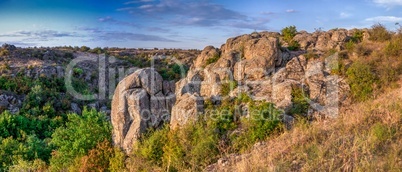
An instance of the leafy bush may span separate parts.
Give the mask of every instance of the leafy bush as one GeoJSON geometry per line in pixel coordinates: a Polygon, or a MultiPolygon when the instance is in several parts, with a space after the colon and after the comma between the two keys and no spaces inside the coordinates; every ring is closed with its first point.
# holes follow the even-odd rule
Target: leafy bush
{"type": "Polygon", "coordinates": [[[69,167],[69,171],[92,171],[96,169],[96,170],[103,171],[111,171],[118,172],[124,170],[125,166],[124,165],[125,158],[124,153],[119,150],[118,148],[114,148],[109,140],[104,140],[104,141],[97,144],[95,148],[91,149],[86,156],[76,158],[75,160],[75,164],[69,167]]]}
{"type": "Polygon", "coordinates": [[[361,30],[356,30],[353,34],[351,38],[351,41],[354,43],[358,43],[362,41],[363,40],[363,36],[364,32],[361,30]]]}
{"type": "Polygon", "coordinates": [[[81,52],[87,52],[91,49],[89,47],[85,46],[81,46],[80,49],[81,52]]]}
{"type": "Polygon", "coordinates": [[[296,88],[292,88],[292,99],[293,105],[290,111],[290,114],[293,116],[304,116],[307,114],[309,106],[308,100],[308,96],[307,95],[302,88],[298,87],[294,87],[296,88]]]}
{"type": "Polygon", "coordinates": [[[299,49],[300,48],[300,44],[296,41],[292,40],[294,41],[292,41],[288,43],[288,47],[287,47],[290,51],[294,51],[299,49]]]}
{"type": "Polygon", "coordinates": [[[370,37],[369,39],[373,41],[377,41],[382,42],[390,40],[392,35],[391,34],[386,28],[385,26],[379,23],[372,26],[370,32],[370,37]]]}
{"type": "Polygon", "coordinates": [[[402,38],[396,36],[396,37],[391,40],[391,41],[387,43],[383,51],[386,56],[401,56],[402,52],[402,38]]]}
{"type": "Polygon", "coordinates": [[[345,47],[347,51],[352,52],[353,51],[355,46],[355,42],[351,40],[345,44],[345,47]]]}
{"type": "Polygon", "coordinates": [[[98,143],[111,138],[111,124],[107,120],[105,114],[97,112],[94,110],[88,110],[84,109],[81,117],[76,114],[68,114],[68,120],[65,127],[61,127],[56,129],[52,136],[51,145],[55,146],[57,150],[52,153],[51,164],[51,169],[58,171],[64,170],[74,163],[75,158],[80,157],[86,155],[87,151],[93,149],[98,143]]]}
{"type": "Polygon", "coordinates": [[[83,74],[84,70],[83,72],[83,69],[79,68],[73,68],[73,71],[74,75],[78,75],[78,76],[83,74]]]}
{"type": "Polygon", "coordinates": [[[363,43],[358,44],[354,46],[354,50],[358,56],[363,57],[361,56],[366,56],[370,55],[372,50],[367,47],[367,43],[366,45],[363,41],[363,43]]]}
{"type": "Polygon", "coordinates": [[[0,56],[5,56],[9,55],[9,51],[7,50],[1,50],[0,52],[0,56]]]}
{"type": "Polygon", "coordinates": [[[297,30],[295,26],[290,26],[283,28],[281,31],[281,33],[285,41],[289,43],[289,42],[293,40],[294,36],[297,34],[297,30]]]}
{"type": "Polygon", "coordinates": [[[217,53],[215,54],[211,57],[207,59],[206,64],[207,65],[212,64],[216,62],[220,59],[220,55],[221,54],[217,53]]]}
{"type": "Polygon", "coordinates": [[[296,35],[297,34],[297,30],[295,26],[290,26],[283,28],[281,31],[281,33],[283,37],[284,41],[288,43],[288,49],[292,51],[295,50],[297,50],[300,46],[298,42],[293,40],[293,39],[296,35]]]}
{"type": "Polygon", "coordinates": [[[230,95],[229,94],[230,92],[234,90],[237,86],[237,82],[235,81],[231,81],[233,80],[225,82],[224,82],[221,84],[221,88],[220,93],[224,96],[230,95]]]}
{"type": "Polygon", "coordinates": [[[153,131],[149,131],[148,134],[147,134],[143,136],[141,141],[132,152],[133,152],[133,154],[144,158],[148,161],[155,164],[160,165],[162,164],[162,160],[163,154],[164,153],[163,148],[166,143],[168,140],[167,135],[168,137],[169,130],[169,126],[167,125],[162,129],[153,131]]]}
{"type": "Polygon", "coordinates": [[[373,92],[374,88],[374,84],[377,82],[377,78],[373,72],[371,66],[368,65],[360,62],[354,62],[347,71],[347,76],[350,87],[351,87],[351,91],[352,95],[355,99],[359,101],[363,101],[367,100],[372,97],[371,96],[373,92]]]}
{"type": "Polygon", "coordinates": [[[95,47],[97,48],[92,48],[94,49],[90,50],[91,53],[100,54],[106,53],[105,52],[102,48],[99,47],[95,47]]]}
{"type": "Polygon", "coordinates": [[[231,141],[232,139],[233,148],[238,151],[245,151],[257,142],[265,139],[269,136],[277,132],[281,132],[282,126],[281,120],[278,116],[282,113],[275,108],[274,104],[270,103],[264,103],[266,102],[250,106],[249,112],[249,116],[246,118],[242,118],[241,121],[242,127],[245,131],[238,135],[232,136],[231,141]]]}

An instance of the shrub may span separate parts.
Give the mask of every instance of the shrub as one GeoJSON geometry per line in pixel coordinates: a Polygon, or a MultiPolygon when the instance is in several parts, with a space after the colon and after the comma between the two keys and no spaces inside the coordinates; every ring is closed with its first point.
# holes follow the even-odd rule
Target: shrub
{"type": "Polygon", "coordinates": [[[73,68],[73,71],[74,75],[82,75],[84,71],[82,70],[84,69],[78,68],[73,68]]]}
{"type": "Polygon", "coordinates": [[[1,50],[0,52],[0,56],[8,56],[9,55],[9,51],[7,50],[1,50]]]}
{"type": "Polygon", "coordinates": [[[221,88],[221,89],[220,93],[224,96],[230,95],[229,94],[230,92],[234,90],[237,86],[237,82],[235,81],[229,81],[222,83],[221,88]]]}
{"type": "Polygon", "coordinates": [[[372,50],[367,47],[367,44],[363,43],[361,43],[356,45],[355,44],[354,49],[355,51],[358,56],[366,56],[370,55],[372,50]]]}
{"type": "Polygon", "coordinates": [[[290,51],[294,51],[299,49],[300,45],[297,41],[292,40],[290,43],[289,41],[288,48],[290,51]]]}
{"type": "Polygon", "coordinates": [[[351,40],[345,44],[345,47],[347,51],[352,52],[355,46],[355,42],[351,40]]]}
{"type": "Polygon", "coordinates": [[[133,151],[133,154],[144,158],[152,163],[157,165],[161,165],[162,163],[163,152],[163,148],[166,143],[168,140],[167,136],[169,132],[169,126],[167,125],[163,127],[163,129],[153,131],[149,131],[148,134],[144,135],[142,138],[141,142],[136,145],[136,147],[133,151]]]}
{"type": "Polygon", "coordinates": [[[85,46],[81,46],[80,51],[83,52],[87,52],[91,49],[89,47],[85,46]]]}
{"type": "Polygon", "coordinates": [[[377,78],[373,72],[372,73],[372,69],[369,65],[359,62],[354,62],[346,72],[352,95],[355,99],[359,101],[363,101],[367,100],[372,97],[371,96],[373,92],[374,88],[374,84],[377,82],[377,78]]]}
{"type": "Polygon", "coordinates": [[[358,43],[362,41],[364,32],[361,30],[356,30],[353,34],[351,38],[351,41],[355,43],[358,43]]]}
{"type": "Polygon", "coordinates": [[[71,171],[94,171],[95,169],[101,171],[120,171],[124,170],[124,159],[125,159],[124,155],[118,148],[114,148],[109,140],[105,140],[102,142],[98,143],[96,147],[88,152],[88,155],[81,157],[77,158],[75,164],[68,169],[71,171]]]}
{"type": "MultiPolygon", "coordinates": [[[[180,64],[173,64],[171,68],[173,72],[181,77],[182,75],[186,76],[189,69],[188,66],[187,66],[183,64],[179,65],[180,64]]],[[[178,79],[177,77],[176,79],[178,79]]]]}
{"type": "Polygon", "coordinates": [[[10,172],[14,172],[29,171],[33,171],[38,172],[47,171],[47,166],[46,162],[43,161],[39,159],[37,159],[33,161],[29,161],[21,160],[21,159],[17,161],[19,162],[13,164],[9,169],[10,172]]]}
{"type": "Polygon", "coordinates": [[[288,43],[288,49],[292,51],[293,50],[297,50],[300,46],[298,42],[293,40],[293,39],[297,33],[297,30],[295,26],[288,26],[290,27],[286,27],[281,30],[281,33],[283,37],[284,41],[288,43]]]}
{"type": "Polygon", "coordinates": [[[297,34],[297,30],[295,26],[290,26],[283,28],[281,31],[281,33],[285,41],[289,43],[289,42],[293,40],[294,36],[297,34]]]}
{"type": "Polygon", "coordinates": [[[111,124],[107,120],[105,114],[97,112],[94,110],[90,110],[84,109],[81,117],[76,114],[68,114],[68,120],[65,127],[61,127],[56,129],[52,136],[51,145],[55,146],[56,150],[52,153],[51,164],[51,169],[57,171],[62,171],[66,169],[73,164],[75,159],[82,156],[86,155],[87,151],[93,149],[98,143],[111,138],[111,124]]]}
{"type": "Polygon", "coordinates": [[[379,122],[375,124],[371,127],[370,134],[375,141],[379,142],[383,142],[387,140],[388,139],[390,139],[392,135],[390,131],[389,132],[389,127],[379,122]]]}
{"type": "Polygon", "coordinates": [[[97,47],[95,48],[90,51],[92,53],[99,54],[103,54],[105,51],[101,48],[99,47],[97,47]]]}
{"type": "Polygon", "coordinates": [[[387,43],[384,49],[384,54],[387,56],[400,56],[402,52],[402,38],[396,37],[395,38],[391,40],[391,41],[387,43]]]}
{"type": "Polygon", "coordinates": [[[372,26],[370,32],[370,37],[369,39],[373,41],[377,41],[382,42],[390,40],[392,35],[391,34],[386,28],[385,26],[379,23],[372,26]]]}
{"type": "Polygon", "coordinates": [[[241,123],[242,127],[245,131],[238,135],[235,135],[231,137],[233,148],[238,151],[245,151],[257,142],[265,139],[269,136],[273,134],[282,130],[282,125],[281,120],[278,116],[282,113],[274,107],[273,103],[260,103],[262,104],[250,106],[248,118],[242,118],[241,123]]]}
{"type": "Polygon", "coordinates": [[[320,56],[312,51],[307,51],[307,54],[306,52],[305,56],[307,60],[312,59],[320,58],[318,57],[320,56]]]}
{"type": "Polygon", "coordinates": [[[208,58],[206,62],[206,65],[212,64],[216,62],[220,59],[220,54],[219,53],[215,53],[212,57],[208,58]]]}
{"type": "Polygon", "coordinates": [[[290,114],[293,116],[306,116],[308,111],[309,105],[308,101],[308,97],[307,95],[301,87],[296,87],[292,88],[292,99],[293,105],[290,111],[290,114]]]}

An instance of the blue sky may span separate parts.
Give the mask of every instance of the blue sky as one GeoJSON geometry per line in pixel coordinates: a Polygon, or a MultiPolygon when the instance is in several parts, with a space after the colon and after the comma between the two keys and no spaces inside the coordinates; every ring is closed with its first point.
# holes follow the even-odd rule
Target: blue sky
{"type": "Polygon", "coordinates": [[[311,32],[318,28],[325,30],[336,28],[367,28],[379,22],[385,25],[391,30],[397,29],[396,22],[402,23],[402,0],[313,0],[309,1],[291,0],[198,0],[101,0],[0,0],[0,14],[1,18],[0,33],[0,43],[10,43],[19,46],[62,46],[66,45],[77,46],[86,45],[92,47],[163,48],[194,48],[201,49],[207,45],[219,46],[225,42],[227,38],[255,31],[280,31],[283,27],[294,25],[300,30],[305,30],[311,32]]]}

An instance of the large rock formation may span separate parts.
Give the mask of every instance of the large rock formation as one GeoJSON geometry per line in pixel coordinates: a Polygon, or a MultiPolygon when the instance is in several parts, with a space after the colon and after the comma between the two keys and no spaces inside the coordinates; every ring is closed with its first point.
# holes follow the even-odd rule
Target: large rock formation
{"type": "MultiPolygon", "coordinates": [[[[345,80],[335,75],[331,75],[332,67],[337,66],[330,63],[337,62],[338,59],[331,57],[324,57],[307,59],[304,55],[307,51],[289,51],[285,48],[280,47],[280,39],[278,33],[263,32],[259,33],[255,33],[248,35],[244,35],[228,39],[226,43],[218,50],[211,46],[206,47],[201,54],[197,57],[186,78],[179,81],[176,85],[176,95],[178,100],[172,110],[172,119],[171,128],[177,128],[191,121],[198,119],[198,115],[203,113],[203,100],[208,99],[218,100],[237,96],[241,93],[246,93],[251,96],[254,100],[261,100],[275,103],[278,108],[282,109],[284,113],[284,121],[290,121],[285,118],[290,118],[289,113],[293,105],[292,98],[292,91],[295,87],[302,88],[306,95],[306,99],[311,105],[309,112],[310,115],[323,115],[332,117],[336,113],[335,110],[341,103],[346,101],[349,88],[345,80]],[[221,93],[222,85],[230,81],[238,83],[238,88],[234,89],[228,96],[221,93]],[[215,63],[207,64],[206,60],[212,56],[220,53],[220,58],[215,63]]],[[[294,39],[300,43],[302,50],[314,50],[318,56],[322,56],[323,52],[333,49],[341,50],[350,37],[350,33],[347,30],[339,29],[326,32],[316,32],[311,34],[306,32],[299,32],[294,39]]]]}
{"type": "Polygon", "coordinates": [[[172,107],[175,102],[174,86],[171,82],[163,81],[162,77],[152,68],[137,70],[137,71],[123,79],[118,85],[113,96],[111,117],[113,128],[113,139],[114,143],[122,148],[127,152],[130,152],[133,145],[138,139],[142,133],[146,132],[147,129],[152,128],[158,128],[164,123],[170,121],[170,114],[172,107]]]}

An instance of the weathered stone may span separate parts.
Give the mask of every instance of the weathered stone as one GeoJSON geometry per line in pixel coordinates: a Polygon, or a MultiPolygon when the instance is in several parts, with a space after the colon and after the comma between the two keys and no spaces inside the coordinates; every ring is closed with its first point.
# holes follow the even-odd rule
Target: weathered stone
{"type": "Polygon", "coordinates": [[[163,94],[166,95],[171,92],[171,87],[170,89],[171,86],[169,81],[163,81],[163,94]]]}
{"type": "Polygon", "coordinates": [[[337,30],[332,33],[331,40],[337,42],[347,42],[349,38],[348,35],[348,31],[345,29],[339,29],[337,30]]]}
{"type": "Polygon", "coordinates": [[[57,77],[59,78],[63,78],[64,76],[64,68],[61,66],[57,66],[56,69],[57,77]]]}
{"type": "Polygon", "coordinates": [[[170,94],[166,95],[166,108],[167,108],[169,112],[171,112],[174,105],[176,101],[176,94],[172,93],[168,93],[170,94]]]}
{"type": "Polygon", "coordinates": [[[326,32],[323,32],[319,34],[315,47],[316,50],[322,51],[326,51],[330,49],[336,48],[336,47],[338,44],[334,41],[333,41],[330,33],[326,32]]]}
{"type": "Polygon", "coordinates": [[[81,109],[77,103],[71,103],[71,108],[72,112],[73,112],[77,114],[81,114],[82,113],[81,109]]]}
{"type": "Polygon", "coordinates": [[[215,57],[215,56],[219,56],[220,53],[219,50],[212,46],[208,46],[204,48],[204,49],[201,53],[196,59],[194,63],[194,67],[197,68],[202,68],[206,66],[208,60],[215,57]]]}
{"type": "Polygon", "coordinates": [[[234,68],[234,78],[237,80],[249,79],[253,80],[261,79],[271,73],[275,70],[275,63],[277,59],[282,57],[281,52],[278,46],[278,38],[262,38],[259,40],[251,40],[246,43],[244,52],[246,60],[241,61],[237,63],[234,68]]]}
{"type": "Polygon", "coordinates": [[[323,89],[325,84],[325,77],[323,72],[324,68],[324,64],[321,61],[317,60],[316,61],[312,61],[307,64],[307,69],[305,75],[306,80],[309,87],[310,93],[309,98],[314,101],[323,102],[323,98],[325,95],[325,90],[323,89]]]}
{"type": "Polygon", "coordinates": [[[170,110],[169,112],[166,105],[166,99],[164,95],[160,92],[150,98],[150,104],[151,118],[148,124],[148,126],[156,128],[156,127],[160,126],[161,123],[162,125],[163,119],[166,119],[165,115],[166,116],[168,116],[170,114],[170,110]]]}
{"type": "Polygon", "coordinates": [[[88,107],[88,108],[92,109],[99,110],[99,103],[97,102],[95,103],[91,103],[87,105],[88,107]]]}
{"type": "Polygon", "coordinates": [[[113,99],[112,106],[112,113],[111,117],[113,128],[113,137],[114,143],[122,147],[127,153],[131,151],[133,144],[137,141],[141,134],[145,132],[147,128],[147,120],[151,119],[151,114],[149,108],[149,97],[147,93],[144,89],[132,89],[130,90],[124,91],[122,95],[113,99]]]}
{"type": "Polygon", "coordinates": [[[196,94],[192,94],[186,93],[178,99],[176,103],[173,107],[172,112],[171,121],[170,125],[172,129],[180,128],[180,127],[185,125],[191,122],[193,122],[197,120],[200,113],[202,113],[204,109],[204,103],[203,98],[199,96],[196,94]]]}
{"type": "Polygon", "coordinates": [[[152,68],[144,68],[146,69],[138,70],[142,88],[144,88],[150,95],[154,95],[159,92],[162,91],[162,87],[163,81],[162,77],[152,68]]]}
{"type": "Polygon", "coordinates": [[[159,74],[151,68],[147,68],[145,69],[139,70],[123,79],[118,85],[115,91],[112,102],[111,119],[113,127],[113,140],[116,145],[124,149],[128,154],[131,150],[133,145],[146,130],[150,128],[158,128],[164,123],[170,120],[170,114],[172,106],[175,102],[175,95],[171,87],[172,84],[166,81],[164,82],[159,74]],[[162,93],[166,92],[167,96],[162,93]]]}
{"type": "Polygon", "coordinates": [[[307,62],[304,56],[298,56],[300,57],[295,57],[286,64],[286,70],[288,75],[287,76],[288,79],[296,80],[300,80],[304,78],[305,70],[307,63],[307,62]]]}
{"type": "Polygon", "coordinates": [[[307,50],[313,48],[317,40],[317,37],[314,37],[313,35],[306,32],[301,32],[294,37],[293,40],[298,42],[300,46],[300,49],[305,50],[307,50]]]}
{"type": "Polygon", "coordinates": [[[272,91],[272,99],[277,108],[285,110],[286,112],[290,110],[293,104],[292,99],[292,88],[300,83],[293,81],[285,81],[285,82],[274,85],[272,91]]]}

